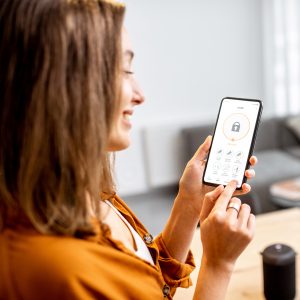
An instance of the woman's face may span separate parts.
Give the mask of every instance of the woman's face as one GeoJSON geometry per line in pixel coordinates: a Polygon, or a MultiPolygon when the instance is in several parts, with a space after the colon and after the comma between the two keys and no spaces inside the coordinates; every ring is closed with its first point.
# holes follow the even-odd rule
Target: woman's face
{"type": "Polygon", "coordinates": [[[134,76],[132,69],[132,62],[134,55],[129,38],[128,33],[123,28],[122,35],[122,50],[123,54],[122,63],[121,86],[121,97],[114,120],[109,138],[108,147],[108,151],[117,151],[125,149],[130,145],[130,137],[129,133],[132,126],[131,121],[131,117],[133,114],[135,106],[144,103],[144,96],[134,76]]]}

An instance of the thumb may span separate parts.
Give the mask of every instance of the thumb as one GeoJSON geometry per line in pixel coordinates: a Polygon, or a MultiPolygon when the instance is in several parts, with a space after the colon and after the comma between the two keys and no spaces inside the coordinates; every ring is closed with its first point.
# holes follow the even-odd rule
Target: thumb
{"type": "Polygon", "coordinates": [[[214,207],[217,200],[223,191],[224,190],[224,186],[222,185],[220,185],[212,191],[207,193],[206,194],[204,198],[202,207],[200,215],[200,222],[204,221],[208,216],[214,207]]]}
{"type": "Polygon", "coordinates": [[[206,157],[210,148],[211,144],[212,137],[210,134],[205,140],[203,144],[200,145],[200,146],[194,155],[192,159],[199,160],[199,161],[203,161],[206,157]]]}

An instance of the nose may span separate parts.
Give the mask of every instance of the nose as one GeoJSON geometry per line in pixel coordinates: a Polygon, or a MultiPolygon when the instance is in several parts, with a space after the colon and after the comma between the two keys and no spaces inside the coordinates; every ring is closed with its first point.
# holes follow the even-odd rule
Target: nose
{"type": "Polygon", "coordinates": [[[132,101],[135,105],[139,105],[143,103],[145,101],[145,97],[143,92],[138,82],[134,79],[132,83],[133,89],[133,94],[132,101]]]}

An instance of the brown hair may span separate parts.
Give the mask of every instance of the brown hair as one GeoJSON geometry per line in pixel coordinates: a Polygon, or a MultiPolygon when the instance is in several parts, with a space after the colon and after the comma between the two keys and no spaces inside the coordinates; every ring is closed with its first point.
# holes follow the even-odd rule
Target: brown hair
{"type": "Polygon", "coordinates": [[[118,78],[120,70],[121,44],[121,33],[125,6],[113,1],[77,0],[1,0],[0,7],[0,220],[3,226],[9,212],[20,210],[41,233],[77,235],[93,233],[87,203],[87,198],[91,199],[92,206],[96,212],[101,192],[111,193],[114,187],[110,169],[110,162],[106,152],[108,136],[118,96],[118,78]]]}

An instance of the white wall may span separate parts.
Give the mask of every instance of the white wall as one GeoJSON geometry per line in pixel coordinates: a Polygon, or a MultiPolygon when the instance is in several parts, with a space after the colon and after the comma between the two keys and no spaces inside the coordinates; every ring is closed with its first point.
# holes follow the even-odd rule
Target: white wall
{"type": "MultiPolygon", "coordinates": [[[[131,194],[146,191],[150,188],[174,183],[179,178],[182,167],[181,153],[175,149],[182,149],[182,142],[179,137],[180,130],[189,124],[203,123],[209,120],[215,120],[220,100],[225,96],[236,96],[254,98],[263,98],[263,89],[262,32],[262,8],[260,0],[189,0],[183,1],[173,0],[126,0],[127,10],[125,23],[133,44],[136,55],[134,67],[136,75],[146,95],[145,105],[136,109],[133,121],[135,128],[133,132],[134,139],[132,148],[117,156],[117,176],[121,193],[131,194]],[[123,180],[132,169],[142,171],[136,174],[137,185],[131,184],[123,180]]],[[[265,102],[265,110],[269,110],[269,104],[265,102]]]]}

